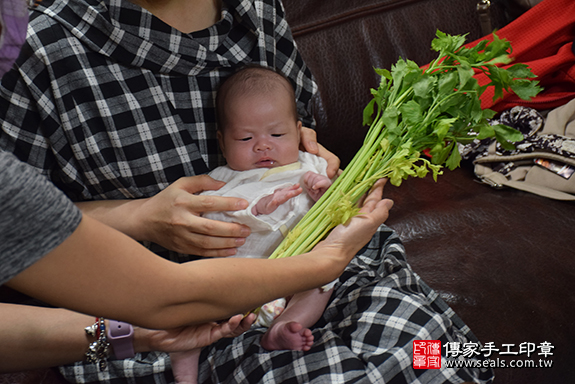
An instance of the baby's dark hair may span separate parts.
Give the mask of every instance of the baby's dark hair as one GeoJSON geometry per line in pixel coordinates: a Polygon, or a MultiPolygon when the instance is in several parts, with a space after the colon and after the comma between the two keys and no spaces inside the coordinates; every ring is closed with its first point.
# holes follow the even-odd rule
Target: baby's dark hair
{"type": "Polygon", "coordinates": [[[233,74],[221,84],[216,97],[216,113],[218,130],[223,131],[227,123],[226,110],[226,103],[232,98],[277,91],[278,89],[282,88],[289,92],[293,101],[291,107],[293,111],[294,120],[299,121],[297,109],[294,89],[290,81],[281,73],[271,68],[250,65],[242,68],[233,74]]]}

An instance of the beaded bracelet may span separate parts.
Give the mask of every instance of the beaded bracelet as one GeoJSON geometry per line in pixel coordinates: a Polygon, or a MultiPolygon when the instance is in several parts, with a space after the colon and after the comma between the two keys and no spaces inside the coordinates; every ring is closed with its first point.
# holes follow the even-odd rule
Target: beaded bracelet
{"type": "Polygon", "coordinates": [[[88,351],[85,354],[87,362],[92,363],[96,363],[101,371],[105,370],[108,361],[106,361],[110,354],[110,350],[106,335],[104,318],[98,317],[93,325],[86,327],[85,330],[86,334],[92,337],[96,337],[96,341],[90,343],[88,351]]]}

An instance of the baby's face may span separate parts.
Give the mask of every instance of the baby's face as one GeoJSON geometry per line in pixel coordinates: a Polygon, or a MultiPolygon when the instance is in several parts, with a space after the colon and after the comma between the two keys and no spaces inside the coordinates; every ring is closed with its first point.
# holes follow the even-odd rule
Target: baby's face
{"type": "Polygon", "coordinates": [[[271,168],[289,164],[298,161],[301,126],[301,122],[297,121],[290,106],[290,96],[288,91],[242,97],[236,97],[226,105],[227,124],[223,132],[217,131],[223,153],[229,166],[233,169],[239,171],[261,168],[271,168]]]}

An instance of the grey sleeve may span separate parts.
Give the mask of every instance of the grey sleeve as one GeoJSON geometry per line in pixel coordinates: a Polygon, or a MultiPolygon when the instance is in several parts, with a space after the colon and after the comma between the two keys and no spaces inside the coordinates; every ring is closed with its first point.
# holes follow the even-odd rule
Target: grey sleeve
{"type": "Polygon", "coordinates": [[[71,235],[80,223],[82,215],[79,209],[59,190],[51,183],[28,165],[19,161],[11,154],[0,151],[0,285],[10,279],[37,261],[55,248],[71,235]]]}

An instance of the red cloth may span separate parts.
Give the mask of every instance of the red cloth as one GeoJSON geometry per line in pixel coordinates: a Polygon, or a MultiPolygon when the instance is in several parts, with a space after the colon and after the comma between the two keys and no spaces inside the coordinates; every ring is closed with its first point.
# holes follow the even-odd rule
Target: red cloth
{"type": "MultiPolygon", "coordinates": [[[[498,111],[502,111],[517,105],[527,106],[540,110],[550,109],[564,104],[575,97],[575,55],[573,49],[573,42],[575,38],[575,0],[544,0],[512,22],[495,33],[500,37],[510,41],[513,51],[510,56],[514,58],[514,62],[527,64],[540,82],[544,90],[530,101],[523,100],[513,94],[507,94],[504,98],[493,102],[493,92],[491,88],[485,91],[481,98],[483,108],[488,108],[498,111]]],[[[482,74],[475,75],[480,85],[488,84],[488,77],[482,74]]],[[[490,35],[467,45],[472,46],[485,39],[492,40],[490,35]]]]}

